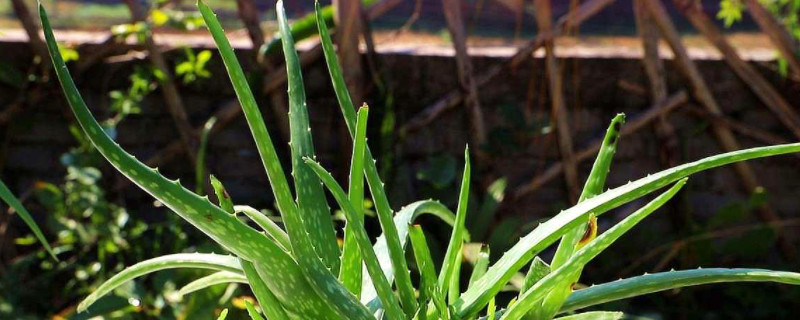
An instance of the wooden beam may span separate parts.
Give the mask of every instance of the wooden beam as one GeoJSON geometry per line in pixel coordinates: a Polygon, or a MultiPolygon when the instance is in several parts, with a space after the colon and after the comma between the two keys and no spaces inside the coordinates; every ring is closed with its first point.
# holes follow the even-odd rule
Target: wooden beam
{"type": "Polygon", "coordinates": [[[699,1],[695,0],[679,8],[700,33],[721,52],[726,62],[739,77],[743,81],[748,85],[751,90],[777,117],[796,137],[800,140],[800,117],[795,110],[752,65],[742,59],[714,23],[703,11],[699,1]]]}

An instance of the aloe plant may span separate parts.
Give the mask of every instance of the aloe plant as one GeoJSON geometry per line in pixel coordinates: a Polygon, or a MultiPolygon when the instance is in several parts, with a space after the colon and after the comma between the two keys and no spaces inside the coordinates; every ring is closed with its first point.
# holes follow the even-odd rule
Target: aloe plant
{"type": "MultiPolygon", "coordinates": [[[[354,142],[348,189],[343,188],[315,159],[301,71],[282,3],[278,0],[277,7],[282,45],[287,66],[290,109],[292,176],[296,190],[292,192],[266,126],[242,70],[212,10],[198,1],[200,12],[219,49],[265,168],[283,223],[282,228],[254,208],[233,204],[220,181],[211,179],[220,204],[213,203],[165,177],[121,149],[98,125],[83,101],[60,54],[45,9],[40,5],[40,14],[51,58],[68,102],[79,124],[97,149],[121,173],[228,250],[232,255],[198,253],[169,255],[145,261],[129,267],[100,286],[79,305],[78,310],[87,310],[95,301],[128,280],[168,268],[200,268],[217,272],[188,284],[180,291],[187,294],[214,284],[232,282],[249,284],[267,319],[473,319],[484,314],[487,319],[548,319],[606,302],[679,287],[733,281],[765,281],[800,285],[799,273],[749,269],[704,269],[668,272],[625,279],[572,292],[572,284],[577,281],[584,266],[643,219],[661,207],[685,185],[690,174],[735,162],[800,151],[800,143],[755,148],[717,155],[665,170],[602,193],[624,117],[615,118],[608,130],[604,144],[588,180],[580,203],[562,212],[534,229],[491,265],[487,246],[482,249],[466,290],[459,288],[461,250],[468,235],[464,226],[470,186],[470,162],[467,150],[456,214],[440,203],[430,200],[411,203],[396,212],[392,210],[365,137],[369,108],[355,109],[344,82],[323,14],[317,3],[316,20],[333,86],[344,118],[354,142]],[[421,227],[413,222],[420,214],[433,214],[454,226],[441,269],[436,271],[421,227]],[[596,221],[603,213],[668,186],[666,191],[597,237],[596,221]],[[494,298],[513,276],[530,263],[531,267],[519,297],[499,311],[494,298]],[[361,208],[366,180],[383,233],[374,243],[366,234],[361,208]],[[324,189],[330,193],[346,216],[345,236],[342,249],[338,248],[324,189]],[[409,241],[421,280],[416,286],[411,279],[406,254],[409,241]],[[556,257],[549,265],[535,256],[561,238],[556,257]],[[262,229],[256,229],[240,221],[238,214],[243,213],[262,229]]],[[[565,319],[619,319],[623,314],[616,312],[587,312],[561,317],[565,319]]],[[[261,317],[250,305],[247,309],[255,320],[261,317]]]]}

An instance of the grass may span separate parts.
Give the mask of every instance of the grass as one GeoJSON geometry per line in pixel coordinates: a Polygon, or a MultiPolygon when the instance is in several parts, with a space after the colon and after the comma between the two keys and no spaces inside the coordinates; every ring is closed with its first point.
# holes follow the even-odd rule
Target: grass
{"type": "MultiPolygon", "coordinates": [[[[456,214],[436,201],[418,201],[393,212],[364,135],[369,110],[364,106],[356,111],[345,86],[325,20],[318,6],[316,21],[330,75],[345,120],[354,142],[348,189],[343,188],[315,159],[312,136],[308,121],[302,75],[289,26],[280,0],[277,5],[283,50],[288,74],[291,138],[291,176],[286,175],[244,74],[213,11],[201,1],[197,4],[218,47],[265,168],[284,226],[271,224],[255,210],[233,205],[220,181],[213,183],[220,201],[217,205],[159,174],[120,148],[99,126],[82,99],[59,52],[44,6],[39,9],[52,61],[70,107],[86,135],[105,158],[125,176],[225,248],[233,255],[196,254],[175,254],[144,261],[130,267],[103,283],[77,307],[79,311],[88,309],[96,300],[128,280],[167,268],[199,268],[215,270],[214,274],[191,283],[181,291],[188,292],[226,281],[248,283],[268,319],[466,319],[481,317],[495,319],[550,319],[602,303],[680,287],[732,281],[764,281],[800,285],[799,273],[749,269],[706,269],[673,271],[625,279],[572,292],[572,286],[585,266],[646,217],[656,211],[679,192],[692,174],[731,163],[770,156],[800,152],[800,144],[775,145],[721,154],[665,170],[603,192],[624,116],[613,119],[580,201],[525,235],[497,261],[489,262],[487,247],[465,290],[460,289],[462,250],[466,233],[464,225],[471,181],[469,154],[467,149],[456,214]],[[414,219],[422,213],[433,213],[454,226],[441,269],[436,271],[421,226],[414,225],[414,219]],[[663,189],[667,189],[635,212],[596,237],[596,220],[605,212],[663,189]],[[365,179],[384,234],[373,242],[364,231],[364,215],[358,210],[365,194],[365,179]],[[524,290],[509,304],[497,307],[495,297],[511,279],[532,262],[524,290]],[[345,239],[342,249],[337,244],[325,192],[330,193],[346,216],[345,239]],[[405,254],[410,241],[421,281],[414,284],[405,254]],[[536,255],[560,240],[555,260],[548,266],[536,255]],[[241,221],[236,212],[244,212],[263,227],[256,229],[241,221]],[[294,189],[290,188],[288,177],[292,177],[294,189]]],[[[620,312],[586,312],[564,316],[560,319],[620,319],[620,312]]]]}

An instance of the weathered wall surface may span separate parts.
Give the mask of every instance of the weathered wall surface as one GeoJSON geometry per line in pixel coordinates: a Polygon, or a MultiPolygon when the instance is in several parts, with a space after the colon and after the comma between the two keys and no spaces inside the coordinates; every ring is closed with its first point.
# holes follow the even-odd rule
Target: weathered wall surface
{"type": "MultiPolygon", "coordinates": [[[[488,163],[478,164],[484,170],[475,180],[486,180],[490,177],[508,177],[511,191],[560,158],[553,135],[532,134],[519,129],[519,110],[528,109],[533,119],[530,131],[541,131],[550,115],[541,60],[537,59],[513,72],[507,72],[480,90],[487,127],[492,134],[492,145],[483,147],[496,152],[488,163]]],[[[73,120],[57,84],[40,91],[38,103],[24,105],[24,110],[0,130],[2,175],[15,191],[26,190],[37,180],[59,181],[65,173],[57,158],[74,144],[67,127],[73,120]]],[[[576,149],[580,149],[603,134],[607,122],[620,111],[633,118],[651,104],[646,93],[624,88],[620,83],[636,84],[648,88],[640,61],[631,59],[595,58],[562,60],[567,75],[564,82],[576,149]]],[[[464,113],[458,108],[445,114],[428,127],[404,137],[395,147],[393,183],[389,185],[395,195],[395,206],[424,196],[425,183],[416,179],[415,170],[425,167],[429,156],[445,152],[460,160],[469,133],[464,113]]],[[[397,123],[401,124],[456,86],[455,63],[452,58],[394,54],[380,56],[396,101],[397,123]]],[[[267,181],[245,122],[241,119],[210,139],[209,170],[222,179],[238,203],[271,204],[267,181]]],[[[752,126],[775,133],[790,141],[795,140],[722,61],[697,61],[702,73],[728,116],[752,126]]],[[[320,159],[329,168],[335,168],[346,147],[339,146],[341,120],[325,67],[320,60],[304,70],[315,141],[320,159]]],[[[119,128],[119,144],[141,159],[147,159],[178,136],[158,91],[145,100],[141,114],[129,117],[119,128]]],[[[800,197],[800,170],[798,157],[785,156],[751,162],[768,192],[771,203],[783,217],[799,217],[797,210],[800,197]]],[[[660,145],[651,126],[622,140],[608,183],[615,186],[663,168],[659,158],[660,145]]],[[[731,169],[719,169],[691,178],[684,202],[695,216],[708,216],[727,203],[742,198],[735,175],[731,169]]],[[[180,89],[192,123],[199,127],[214,111],[235,97],[220,62],[216,56],[210,67],[214,77],[180,89]]],[[[107,117],[108,91],[126,87],[128,74],[135,64],[145,62],[136,60],[95,65],[78,78],[78,85],[96,116],[107,117]]],[[[705,121],[684,111],[691,103],[670,114],[668,119],[677,129],[681,163],[720,152],[705,121]]],[[[533,220],[552,214],[566,203],[564,184],[558,178],[538,191],[504,207],[504,215],[515,214],[533,220]]],[[[793,105],[800,106],[800,84],[781,78],[764,67],[758,67],[793,105]]],[[[0,43],[0,60],[19,64],[30,60],[25,43],[0,43]]],[[[179,158],[160,169],[171,178],[183,177],[187,185],[193,181],[193,170],[186,159],[179,158]]],[[[133,188],[113,193],[130,205],[152,203],[147,195],[133,188]]],[[[17,97],[18,91],[0,85],[0,100],[4,108],[17,97]]],[[[682,78],[667,62],[671,93],[681,89],[682,78]]],[[[475,69],[479,72],[502,58],[475,57],[475,69]]],[[[268,99],[261,96],[260,101],[271,129],[278,120],[267,110],[268,99]]],[[[122,178],[106,167],[106,184],[111,188],[122,178]]],[[[739,135],[744,147],[758,146],[764,143],[739,135]]],[[[592,161],[585,161],[580,167],[583,178],[588,172],[592,161]]],[[[286,141],[273,129],[273,140],[286,141]]],[[[280,153],[287,154],[286,145],[280,142],[280,153]]]]}

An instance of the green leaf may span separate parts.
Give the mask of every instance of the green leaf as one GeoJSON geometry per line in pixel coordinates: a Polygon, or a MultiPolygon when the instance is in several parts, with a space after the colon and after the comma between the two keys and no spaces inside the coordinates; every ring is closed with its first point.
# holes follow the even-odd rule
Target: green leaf
{"type": "Polygon", "coordinates": [[[252,320],[264,320],[249,300],[245,300],[245,306],[251,319],[252,320]]]}
{"type": "Polygon", "coordinates": [[[228,311],[227,307],[225,310],[224,308],[220,315],[217,319],[218,320],[225,320],[227,317],[228,311]]]}
{"type": "Polygon", "coordinates": [[[444,304],[444,300],[441,294],[441,290],[438,286],[434,262],[431,257],[430,251],[422,229],[419,225],[413,225],[408,230],[411,243],[418,270],[421,278],[420,285],[419,303],[420,307],[418,313],[419,319],[424,320],[428,318],[428,313],[427,308],[429,303],[433,302],[437,309],[435,313],[431,314],[431,319],[435,319],[438,317],[448,317],[448,311],[444,304]]]}
{"type": "MultiPolygon", "coordinates": [[[[363,221],[363,204],[364,198],[363,175],[364,153],[366,142],[366,134],[368,110],[366,105],[359,110],[356,134],[351,163],[348,196],[359,220],[363,221]]],[[[354,234],[353,226],[348,222],[345,228],[345,233],[342,257],[342,265],[340,270],[339,279],[350,291],[360,297],[362,281],[362,260],[357,242],[354,234]]]]}
{"type": "MultiPolygon", "coordinates": [[[[295,260],[264,235],[245,225],[235,217],[183,187],[176,181],[170,181],[122,150],[103,130],[88,110],[59,54],[49,21],[44,8],[40,5],[40,14],[47,44],[55,70],[71,108],[86,135],[105,158],[120,172],[224,247],[242,258],[255,263],[259,273],[267,284],[286,306],[299,314],[321,314],[324,319],[337,319],[329,314],[330,307],[313,291],[311,286],[297,266],[295,260]]],[[[293,206],[284,176],[283,189],[272,186],[274,190],[285,190],[285,199],[293,206]]],[[[282,173],[277,161],[270,162],[269,171],[282,173]]],[[[278,179],[271,176],[271,182],[278,179]]]]}
{"type": "Polygon", "coordinates": [[[90,113],[73,82],[65,65],[58,52],[54,36],[44,8],[40,5],[40,14],[45,35],[54,67],[70,106],[77,120],[92,143],[111,164],[124,175],[143,189],[226,248],[237,254],[250,260],[262,261],[275,263],[285,261],[290,258],[264,236],[243,224],[235,218],[209,202],[207,198],[202,198],[181,186],[179,181],[171,181],[159,174],[157,170],[151,169],[120,148],[104,131],[90,113]],[[236,233],[236,237],[229,236],[236,233]]]}
{"type": "Polygon", "coordinates": [[[596,311],[592,311],[594,312],[589,312],[576,314],[562,317],[556,318],[556,320],[616,320],[624,318],[624,313],[620,312],[596,311]]]}
{"type": "Polygon", "coordinates": [[[208,145],[209,135],[218,118],[212,116],[207,120],[202,129],[199,149],[197,155],[195,170],[196,175],[195,178],[195,183],[196,193],[202,195],[205,184],[205,180],[206,160],[208,145]]]}
{"type": "Polygon", "coordinates": [[[796,143],[748,149],[721,154],[665,170],[617,188],[609,190],[568,209],[544,223],[524,237],[491,267],[485,276],[480,279],[462,295],[455,305],[460,317],[466,317],[475,314],[487,304],[491,297],[497,294],[513,275],[539,252],[551,244],[568,230],[578,225],[591,214],[598,215],[645,195],[677,180],[695,173],[723,165],[752,159],[796,152],[800,152],[800,143],[796,143]]]}
{"type": "Polygon", "coordinates": [[[551,272],[551,267],[545,262],[540,258],[536,256],[531,264],[527,273],[524,280],[523,285],[520,290],[520,293],[524,293],[535,284],[551,272]]]}
{"type": "Polygon", "coordinates": [[[232,214],[234,213],[234,206],[232,200],[230,196],[225,189],[223,185],[214,175],[210,175],[211,184],[219,201],[220,207],[226,212],[232,214]]]}
{"type": "MultiPolygon", "coordinates": [[[[362,218],[357,213],[343,189],[334,179],[322,166],[307,157],[305,161],[329,190],[346,215],[348,225],[351,225],[351,231],[356,240],[368,272],[372,279],[379,298],[386,311],[386,315],[389,319],[400,320],[405,318],[410,315],[405,314],[398,301],[393,291],[390,283],[384,275],[376,254],[372,247],[369,239],[363,224],[362,218]]],[[[368,109],[362,109],[363,112],[368,109]]]]}
{"type": "Polygon", "coordinates": [[[625,233],[668,201],[685,185],[687,178],[683,178],[668,190],[644,206],[621,221],[596,239],[579,250],[559,267],[537,282],[520,296],[516,303],[508,308],[501,319],[506,320],[515,320],[520,319],[532,309],[539,306],[540,301],[553,288],[562,283],[564,279],[572,276],[576,270],[580,270],[583,266],[599,254],[625,233]]]}
{"type": "Polygon", "coordinates": [[[490,260],[490,251],[489,246],[482,244],[476,260],[473,266],[473,269],[468,282],[470,286],[478,279],[484,275],[487,271],[490,260]]]}
{"type": "MultiPolygon", "coordinates": [[[[242,260],[240,261],[246,278],[265,315],[271,320],[284,320],[289,319],[278,298],[273,294],[261,278],[252,263],[242,260]]],[[[254,314],[251,310],[253,306],[248,306],[248,312],[254,319],[254,314]]]]}
{"type": "Polygon", "coordinates": [[[291,246],[289,237],[284,230],[279,227],[279,226],[263,213],[249,206],[238,205],[233,207],[233,211],[236,213],[243,213],[257,224],[274,240],[285,250],[288,252],[290,250],[291,246]]]}
{"type": "MultiPolygon", "coordinates": [[[[435,216],[451,226],[455,224],[455,215],[445,206],[437,201],[429,200],[415,202],[400,209],[394,219],[394,223],[397,229],[401,242],[401,247],[405,246],[409,230],[409,225],[419,216],[423,214],[431,214],[435,216]]],[[[390,256],[385,234],[378,237],[373,247],[380,262],[385,276],[390,282],[394,275],[394,271],[390,256]]],[[[366,304],[371,311],[376,311],[381,308],[381,304],[373,287],[371,277],[364,277],[362,287],[361,301],[366,304]]],[[[467,234],[464,238],[469,238],[467,234]]]]}
{"type": "Polygon", "coordinates": [[[644,275],[602,284],[575,291],[567,300],[562,307],[561,312],[565,312],[584,308],[604,303],[652,293],[684,287],[716,283],[739,282],[771,282],[795,285],[800,285],[800,273],[767,270],[761,269],[743,269],[710,268],[704,269],[673,271],[644,275]]]}
{"type": "MultiPolygon", "coordinates": [[[[375,205],[381,227],[384,232],[390,260],[393,268],[396,285],[403,307],[407,314],[412,314],[416,308],[415,303],[414,291],[399,234],[392,218],[393,214],[390,204],[377,170],[373,156],[367,147],[365,154],[365,174],[375,205]]],[[[317,24],[325,57],[340,108],[351,137],[355,137],[356,125],[356,117],[354,108],[339,65],[327,26],[317,3],[315,7],[317,20],[317,24]]],[[[363,291],[371,286],[362,286],[362,301],[371,301],[375,296],[363,291]]]]}
{"type": "Polygon", "coordinates": [[[302,209],[306,231],[317,253],[326,265],[333,273],[338,274],[340,253],[329,209],[322,187],[313,172],[305,165],[303,157],[315,158],[303,80],[299,59],[289,28],[282,2],[277,5],[279,25],[282,38],[283,48],[287,73],[289,104],[290,144],[293,175],[298,207],[302,209]]]}
{"type": "MultiPolygon", "coordinates": [[[[452,233],[449,242],[441,270],[438,277],[438,284],[441,290],[448,291],[452,282],[458,280],[462,253],[461,249],[463,245],[463,235],[465,228],[465,222],[468,204],[471,169],[469,157],[469,148],[467,147],[464,154],[465,162],[460,191],[458,206],[456,213],[456,222],[452,233]]],[[[460,292],[456,292],[450,295],[450,303],[454,302],[460,292]]]]}
{"type": "MultiPolygon", "coordinates": [[[[610,171],[610,167],[617,148],[621,127],[625,121],[625,114],[617,114],[612,120],[607,130],[597,157],[578,201],[581,202],[603,192],[607,175],[610,171]]],[[[544,299],[541,307],[532,311],[534,319],[552,319],[563,303],[568,297],[572,290],[572,286],[580,277],[581,269],[577,269],[575,273],[569,276],[550,293],[544,299]]],[[[558,268],[571,257],[581,242],[590,241],[593,234],[596,234],[596,230],[587,231],[587,224],[584,223],[566,233],[563,237],[552,260],[551,267],[554,269],[558,268]]],[[[596,217],[589,216],[589,226],[596,226],[596,217]]]]}
{"type": "Polygon", "coordinates": [[[28,226],[34,234],[35,236],[54,260],[58,261],[56,255],[47,241],[42,232],[28,211],[23,206],[21,202],[15,197],[2,180],[0,180],[0,198],[16,211],[20,217],[28,226]]]}
{"type": "Polygon", "coordinates": [[[193,281],[180,288],[178,292],[182,295],[186,295],[218,284],[239,283],[248,283],[247,278],[239,272],[220,271],[193,281]]]}
{"type": "Polygon", "coordinates": [[[103,283],[81,302],[77,308],[79,312],[84,311],[97,300],[128,281],[154,272],[168,269],[183,268],[191,268],[208,269],[218,271],[224,271],[241,274],[242,270],[241,266],[237,258],[233,257],[214,254],[190,253],[192,254],[175,254],[167,255],[143,261],[126,268],[103,283]]]}

